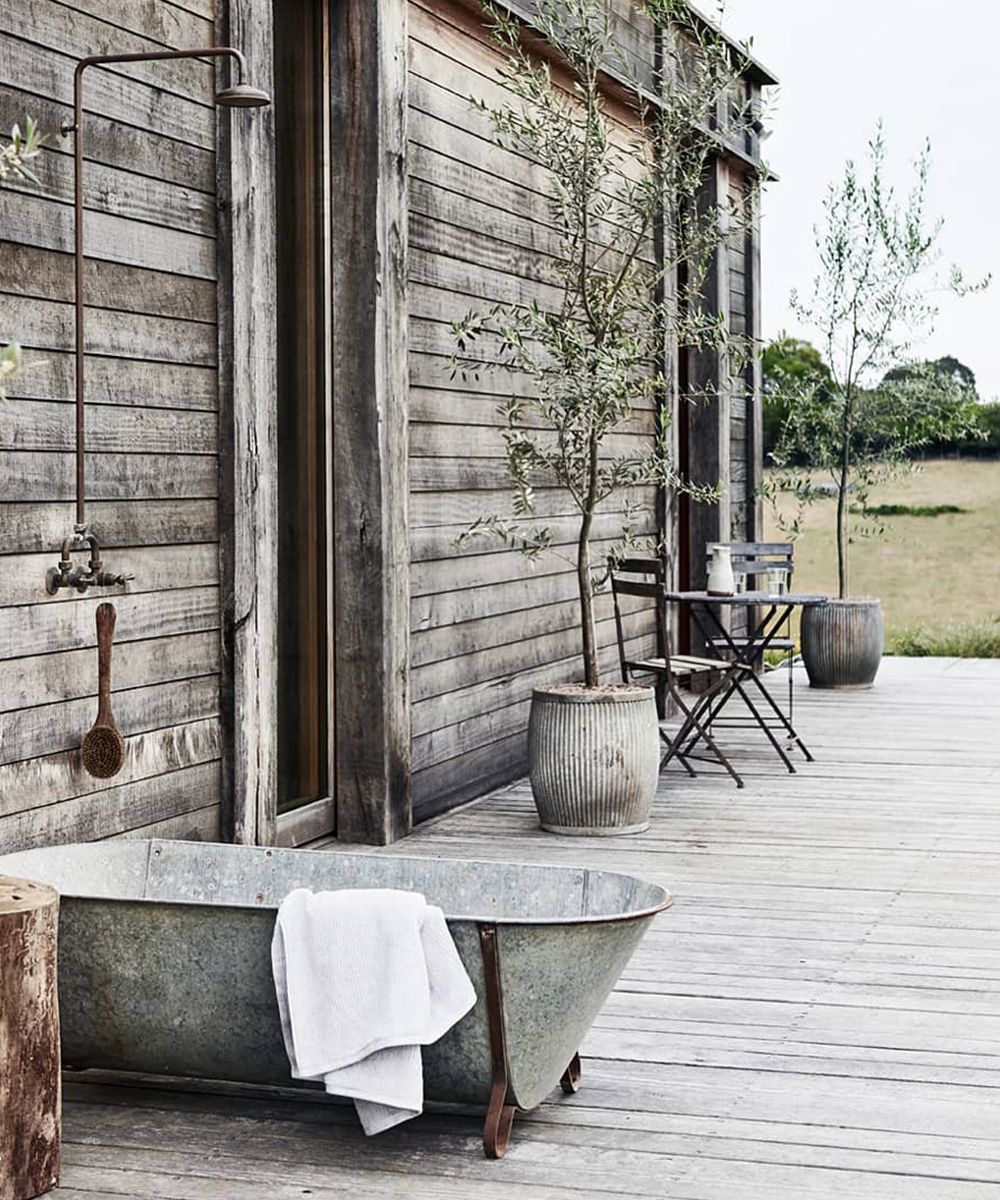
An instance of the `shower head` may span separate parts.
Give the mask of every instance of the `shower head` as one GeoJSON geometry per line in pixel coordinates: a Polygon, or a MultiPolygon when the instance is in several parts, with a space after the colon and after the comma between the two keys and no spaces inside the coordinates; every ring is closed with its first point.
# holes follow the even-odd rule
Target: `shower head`
{"type": "Polygon", "coordinates": [[[216,94],[216,102],[219,106],[228,107],[261,107],[268,106],[271,102],[270,96],[265,92],[242,83],[237,84],[221,90],[216,94]]]}

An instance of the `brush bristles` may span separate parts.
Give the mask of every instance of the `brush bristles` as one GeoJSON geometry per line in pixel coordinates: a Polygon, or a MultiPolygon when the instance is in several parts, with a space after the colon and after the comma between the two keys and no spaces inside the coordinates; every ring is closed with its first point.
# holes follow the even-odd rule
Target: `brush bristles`
{"type": "Polygon", "coordinates": [[[120,771],[124,763],[125,751],[124,738],[118,729],[113,726],[93,726],[87,734],[81,748],[82,759],[85,770],[93,777],[101,779],[112,777],[120,771]]]}

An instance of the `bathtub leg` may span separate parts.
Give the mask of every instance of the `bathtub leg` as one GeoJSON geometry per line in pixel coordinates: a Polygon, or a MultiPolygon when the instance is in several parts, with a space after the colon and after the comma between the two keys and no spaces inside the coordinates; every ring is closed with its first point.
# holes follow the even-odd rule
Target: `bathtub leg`
{"type": "Polygon", "coordinates": [[[567,1094],[574,1094],[579,1090],[581,1083],[582,1070],[579,1053],[574,1055],[560,1081],[563,1092],[567,1094]]]}
{"type": "Polygon", "coordinates": [[[484,1153],[489,1160],[502,1158],[509,1144],[516,1107],[509,1102],[509,1079],[503,1011],[503,1004],[497,926],[492,924],[481,924],[479,928],[480,946],[483,963],[492,1061],[492,1083],[484,1130],[484,1153]]]}
{"type": "Polygon", "coordinates": [[[495,1088],[491,1097],[484,1128],[484,1152],[487,1159],[495,1160],[503,1157],[509,1144],[514,1118],[517,1110],[515,1106],[504,1103],[506,1096],[506,1082],[502,1094],[495,1088]]]}

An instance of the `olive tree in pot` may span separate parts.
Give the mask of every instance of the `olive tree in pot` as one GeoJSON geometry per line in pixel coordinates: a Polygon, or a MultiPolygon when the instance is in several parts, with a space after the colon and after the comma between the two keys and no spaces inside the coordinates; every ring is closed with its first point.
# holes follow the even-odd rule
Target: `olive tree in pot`
{"type": "MultiPolygon", "coordinates": [[[[912,360],[916,345],[932,334],[937,311],[934,298],[942,221],[929,222],[924,212],[931,154],[926,146],[914,164],[915,176],[909,197],[900,202],[886,180],[886,146],[880,125],[870,145],[866,173],[849,160],[841,180],[830,185],[824,204],[824,219],[814,232],[820,267],[807,300],[793,293],[791,304],[800,319],[819,333],[829,374],[771,379],[771,390],[780,394],[787,416],[772,456],[776,469],[763,487],[773,501],[779,492],[794,490],[800,501],[799,516],[783,523],[790,533],[798,533],[802,507],[821,493],[814,484],[817,473],[831,476],[836,496],[837,599],[803,611],[801,634],[803,659],[813,688],[862,689],[872,687],[883,655],[884,633],[880,600],[851,596],[850,551],[854,537],[880,537],[886,529],[870,505],[873,490],[911,467],[914,452],[926,445],[976,431],[976,392],[960,377],[912,360]]],[[[983,289],[990,280],[968,286],[954,266],[945,285],[960,295],[983,289]]]]}
{"type": "MultiPolygon", "coordinates": [[[[654,505],[637,503],[637,489],[674,496],[682,488],[706,502],[717,497],[717,487],[697,487],[676,477],[671,458],[671,415],[678,398],[667,348],[682,345],[701,350],[724,350],[734,365],[742,350],[723,323],[699,302],[708,268],[720,242],[752,218],[757,179],[739,209],[704,204],[702,182],[711,157],[726,138],[741,143],[758,116],[738,100],[736,85],[743,65],[734,49],[680,0],[647,0],[640,7],[656,29],[664,51],[657,96],[643,92],[615,38],[614,21],[604,0],[539,0],[534,7],[532,50],[526,48],[519,22],[499,7],[487,6],[492,36],[505,55],[500,77],[507,99],[499,104],[470,98],[497,145],[522,155],[544,173],[556,249],[540,300],[493,304],[454,323],[456,375],[496,370],[496,393],[516,392],[500,405],[511,499],[508,512],[478,517],[455,543],[485,536],[534,560],[561,551],[559,534],[537,522],[535,486],[556,489],[574,532],[565,557],[577,575],[583,682],[534,689],[529,725],[530,778],[543,829],[570,834],[623,834],[646,829],[658,779],[659,741],[653,688],[602,683],[594,601],[607,579],[608,548],[591,553],[598,535],[623,556],[642,539],[639,524],[654,505]],[[619,82],[617,115],[609,115],[608,77],[619,82]],[[725,111],[728,126],[721,130],[713,114],[725,111]]],[[[707,389],[690,402],[713,403],[707,389]]]]}

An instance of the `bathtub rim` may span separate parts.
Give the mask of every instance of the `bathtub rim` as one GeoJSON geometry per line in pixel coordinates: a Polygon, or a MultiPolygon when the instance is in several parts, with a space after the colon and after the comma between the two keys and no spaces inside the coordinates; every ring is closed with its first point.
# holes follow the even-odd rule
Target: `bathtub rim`
{"type": "MultiPolygon", "coordinates": [[[[510,916],[497,913],[462,913],[443,910],[447,922],[464,922],[480,925],[536,927],[606,924],[650,919],[673,906],[675,897],[668,889],[629,873],[569,864],[462,858],[439,859],[427,856],[351,850],[310,850],[286,847],[245,846],[232,843],[216,843],[174,839],[119,839],[113,842],[80,842],[32,848],[0,855],[0,874],[26,869],[29,857],[80,852],[82,857],[89,853],[97,857],[102,849],[123,844],[145,846],[147,865],[156,846],[184,846],[210,850],[239,851],[271,857],[275,854],[319,854],[371,861],[390,859],[413,863],[444,862],[492,869],[521,866],[545,872],[583,872],[585,877],[592,875],[629,880],[661,894],[656,903],[618,913],[576,914],[557,916],[510,916]]],[[[75,888],[62,889],[53,884],[61,897],[74,900],[211,908],[255,912],[277,912],[281,900],[255,902],[187,897],[134,896],[119,892],[103,893],[75,888]]]]}

